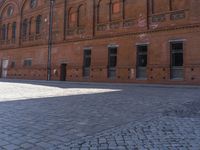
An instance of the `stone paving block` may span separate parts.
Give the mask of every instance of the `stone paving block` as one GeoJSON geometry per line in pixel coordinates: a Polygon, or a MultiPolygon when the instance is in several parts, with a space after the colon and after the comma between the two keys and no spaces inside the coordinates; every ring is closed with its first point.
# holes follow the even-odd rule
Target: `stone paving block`
{"type": "Polygon", "coordinates": [[[34,145],[29,143],[24,143],[19,146],[25,149],[29,149],[33,147],[34,147],[34,145]]]}
{"type": "Polygon", "coordinates": [[[9,144],[10,143],[4,140],[0,140],[0,146],[4,146],[9,144]]]}
{"type": "Polygon", "coordinates": [[[1,146],[7,150],[15,150],[19,148],[19,146],[12,144],[8,144],[10,145],[1,146]]]}
{"type": "Polygon", "coordinates": [[[18,139],[17,138],[11,141],[10,142],[10,143],[18,145],[20,145],[24,143],[24,140],[18,139]]]}
{"type": "Polygon", "coordinates": [[[36,143],[35,145],[40,147],[46,149],[53,147],[54,147],[54,145],[44,142],[38,142],[40,143],[36,143]]]}

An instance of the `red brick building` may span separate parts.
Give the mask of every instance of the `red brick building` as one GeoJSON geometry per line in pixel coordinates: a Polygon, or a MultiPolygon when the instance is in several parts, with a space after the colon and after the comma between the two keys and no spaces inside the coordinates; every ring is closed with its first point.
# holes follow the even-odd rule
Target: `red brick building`
{"type": "MultiPolygon", "coordinates": [[[[200,0],[55,0],[53,19],[53,45],[51,53],[52,58],[51,67],[52,80],[87,81],[120,82],[147,83],[163,83],[200,84],[200,0]]],[[[1,0],[0,9],[0,72],[1,78],[43,79],[47,79],[48,42],[49,24],[49,0],[1,0]]]]}

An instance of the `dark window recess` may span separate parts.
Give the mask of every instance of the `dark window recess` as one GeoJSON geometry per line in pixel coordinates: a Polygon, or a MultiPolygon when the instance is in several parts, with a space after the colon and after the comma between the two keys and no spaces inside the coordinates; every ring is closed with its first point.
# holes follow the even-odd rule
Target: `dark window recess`
{"type": "Polygon", "coordinates": [[[182,79],[183,77],[183,61],[184,63],[183,54],[183,43],[181,42],[173,42],[169,45],[171,45],[171,79],[182,79]]]}
{"type": "Polygon", "coordinates": [[[147,65],[147,55],[145,54],[142,54],[138,55],[138,66],[142,67],[146,67],[147,65]]]}
{"type": "Polygon", "coordinates": [[[60,71],[60,80],[62,81],[66,81],[67,75],[67,64],[61,64],[60,71]]]}
{"type": "Polygon", "coordinates": [[[137,48],[137,70],[136,77],[139,78],[146,78],[147,76],[146,70],[148,58],[147,53],[148,48],[147,45],[138,45],[137,48]]]}
{"type": "Polygon", "coordinates": [[[35,8],[37,4],[37,1],[35,0],[31,0],[30,3],[30,8],[35,8]]]}
{"type": "Polygon", "coordinates": [[[5,24],[3,25],[1,31],[2,29],[1,33],[2,31],[2,40],[6,40],[6,25],[5,24]]]}
{"type": "Polygon", "coordinates": [[[12,39],[15,40],[16,38],[16,23],[15,21],[12,25],[12,39]]]}
{"type": "Polygon", "coordinates": [[[37,15],[36,22],[36,34],[41,34],[42,22],[42,16],[40,14],[38,17],[37,15]]]}
{"type": "Polygon", "coordinates": [[[23,22],[23,29],[22,30],[24,38],[25,37],[27,36],[28,24],[28,20],[26,18],[23,22]]]}
{"type": "Polygon", "coordinates": [[[11,68],[15,68],[16,64],[15,61],[12,61],[11,64],[11,68]]]}
{"type": "Polygon", "coordinates": [[[10,24],[7,24],[6,36],[6,40],[10,40],[7,38],[9,38],[10,26],[10,24]]]}
{"type": "Polygon", "coordinates": [[[91,50],[90,49],[86,49],[85,51],[84,49],[84,55],[83,70],[83,76],[85,77],[89,77],[90,75],[91,60],[91,50]]]}
{"type": "Polygon", "coordinates": [[[32,60],[26,59],[28,60],[24,60],[24,65],[23,63],[24,67],[31,67],[32,65],[32,60]]]}
{"type": "Polygon", "coordinates": [[[173,53],[172,56],[172,66],[183,66],[183,53],[173,53]]]}
{"type": "Polygon", "coordinates": [[[109,58],[108,63],[108,77],[111,78],[115,78],[116,77],[116,73],[117,59],[117,47],[110,47],[109,50],[108,55],[109,53],[109,57],[107,58],[109,58]]]}

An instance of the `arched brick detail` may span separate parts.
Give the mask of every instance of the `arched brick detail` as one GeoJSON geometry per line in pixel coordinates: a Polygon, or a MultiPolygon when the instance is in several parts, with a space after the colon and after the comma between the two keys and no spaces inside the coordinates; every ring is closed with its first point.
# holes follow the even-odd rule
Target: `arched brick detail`
{"type": "Polygon", "coordinates": [[[68,13],[68,27],[71,28],[78,26],[77,25],[77,12],[75,8],[74,7],[70,7],[72,8],[69,8],[68,13]]]}
{"type": "Polygon", "coordinates": [[[23,0],[22,3],[21,7],[21,11],[22,13],[27,12],[37,11],[37,8],[42,6],[42,7],[46,8],[45,7],[49,5],[46,4],[46,0],[37,0],[37,2],[36,7],[31,9],[30,6],[30,0],[23,0]]]}
{"type": "Polygon", "coordinates": [[[7,10],[9,6],[13,6],[14,10],[12,17],[13,17],[19,14],[20,10],[19,3],[19,1],[15,0],[6,0],[0,8],[0,18],[3,19],[5,15],[6,18],[7,14],[7,10]]]}
{"type": "Polygon", "coordinates": [[[16,38],[17,32],[20,30],[17,27],[19,27],[20,9],[19,4],[20,6],[19,1],[15,0],[6,0],[2,5],[0,8],[0,29],[1,27],[0,32],[1,30],[0,39],[1,39],[3,43],[7,43],[11,44],[15,43],[15,40],[17,39],[13,39],[13,37],[16,38]],[[15,32],[11,31],[13,30],[12,25],[14,23],[16,23],[16,26],[15,36],[11,35],[15,32]],[[13,9],[13,12],[11,16],[8,15],[8,9],[11,8],[13,9]],[[4,29],[4,34],[3,32],[4,29]]]}
{"type": "Polygon", "coordinates": [[[97,7],[97,22],[100,23],[105,23],[110,21],[110,7],[111,1],[109,0],[99,0],[97,7]]]}
{"type": "Polygon", "coordinates": [[[84,4],[82,4],[78,7],[77,16],[77,23],[78,27],[84,27],[86,22],[85,21],[86,9],[84,4]]]}

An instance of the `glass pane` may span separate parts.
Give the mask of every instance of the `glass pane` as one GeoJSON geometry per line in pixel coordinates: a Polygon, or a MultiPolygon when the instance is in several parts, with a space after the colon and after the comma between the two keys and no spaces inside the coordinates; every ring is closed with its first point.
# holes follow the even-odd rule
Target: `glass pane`
{"type": "Polygon", "coordinates": [[[147,46],[138,46],[138,51],[139,55],[141,53],[147,53],[147,46]]]}
{"type": "Polygon", "coordinates": [[[117,63],[117,47],[113,47],[109,48],[109,67],[116,67],[117,63]]]}
{"type": "Polygon", "coordinates": [[[172,66],[183,66],[183,53],[175,53],[173,54],[172,55],[172,66]]]}
{"type": "Polygon", "coordinates": [[[84,67],[90,67],[91,63],[91,50],[84,50],[84,67]]]}
{"type": "Polygon", "coordinates": [[[138,66],[145,67],[147,66],[147,55],[139,55],[138,58],[138,66]]]}
{"type": "Polygon", "coordinates": [[[23,35],[26,35],[27,33],[27,26],[28,28],[27,24],[27,20],[26,19],[23,23],[23,35]]]}
{"type": "Polygon", "coordinates": [[[3,25],[2,30],[2,39],[5,40],[6,38],[6,27],[7,26],[3,25]]]}
{"type": "Polygon", "coordinates": [[[183,50],[183,43],[172,43],[172,50],[183,50]]]}
{"type": "Polygon", "coordinates": [[[91,63],[91,59],[92,58],[89,57],[85,58],[84,65],[84,67],[90,67],[91,63]]]}
{"type": "Polygon", "coordinates": [[[115,56],[110,56],[110,62],[109,66],[112,67],[116,67],[117,63],[117,57],[115,56]]]}
{"type": "Polygon", "coordinates": [[[114,54],[115,56],[117,53],[117,48],[113,47],[115,48],[109,48],[109,54],[112,55],[114,54]]]}
{"type": "Polygon", "coordinates": [[[85,50],[84,53],[85,57],[86,55],[90,56],[91,54],[91,50],[85,50]]]}

